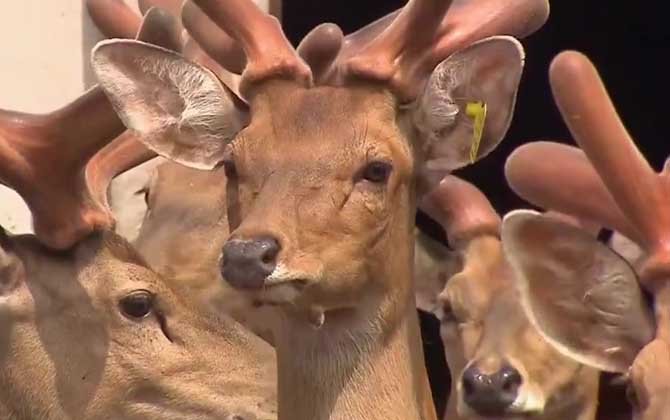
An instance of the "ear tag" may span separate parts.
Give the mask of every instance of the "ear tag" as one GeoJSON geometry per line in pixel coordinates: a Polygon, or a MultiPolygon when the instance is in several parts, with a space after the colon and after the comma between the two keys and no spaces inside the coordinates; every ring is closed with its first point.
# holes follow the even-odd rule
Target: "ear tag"
{"type": "Polygon", "coordinates": [[[483,133],[485,120],[487,115],[487,105],[483,102],[480,101],[476,102],[468,102],[466,105],[466,115],[473,119],[473,135],[469,157],[470,157],[470,163],[474,163],[476,161],[483,133]]]}

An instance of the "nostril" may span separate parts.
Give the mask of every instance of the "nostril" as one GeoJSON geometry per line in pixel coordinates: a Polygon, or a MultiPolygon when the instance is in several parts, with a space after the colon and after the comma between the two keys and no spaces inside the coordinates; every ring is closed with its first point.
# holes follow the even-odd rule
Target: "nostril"
{"type": "Polygon", "coordinates": [[[279,252],[279,246],[276,240],[272,239],[268,239],[261,257],[261,261],[265,264],[275,264],[277,256],[279,252]]]}
{"type": "Polygon", "coordinates": [[[521,385],[522,383],[522,378],[519,372],[513,368],[509,367],[502,370],[501,375],[501,387],[503,391],[510,393],[516,393],[521,385]]]}
{"type": "Polygon", "coordinates": [[[475,387],[473,382],[471,378],[463,378],[462,387],[463,385],[463,390],[466,395],[471,395],[475,392],[475,387]]]}
{"type": "Polygon", "coordinates": [[[476,393],[478,387],[476,382],[481,380],[481,375],[479,371],[473,365],[464,371],[461,379],[463,391],[466,396],[470,396],[476,393]]]}

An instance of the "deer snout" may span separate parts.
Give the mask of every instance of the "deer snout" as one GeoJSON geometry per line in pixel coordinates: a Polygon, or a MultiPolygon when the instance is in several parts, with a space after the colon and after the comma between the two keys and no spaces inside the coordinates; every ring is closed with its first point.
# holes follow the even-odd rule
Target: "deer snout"
{"type": "Polygon", "coordinates": [[[514,403],[518,396],[519,390],[522,384],[522,378],[520,373],[515,369],[509,365],[505,365],[496,372],[490,374],[481,372],[477,364],[473,364],[463,372],[462,381],[463,398],[465,403],[480,415],[487,416],[498,416],[504,414],[507,409],[514,403]]]}
{"type": "Polygon", "coordinates": [[[267,236],[245,239],[229,239],[223,247],[221,266],[221,271],[223,278],[235,288],[244,289],[259,289],[263,287],[266,278],[273,273],[277,264],[277,259],[280,249],[279,242],[274,238],[267,236]]]}

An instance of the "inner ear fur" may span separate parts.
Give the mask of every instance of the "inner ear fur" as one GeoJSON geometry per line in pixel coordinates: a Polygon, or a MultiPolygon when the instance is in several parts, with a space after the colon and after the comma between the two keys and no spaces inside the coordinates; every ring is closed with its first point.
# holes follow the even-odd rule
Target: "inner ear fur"
{"type": "Polygon", "coordinates": [[[522,46],[515,38],[507,36],[495,36],[477,42],[453,54],[436,67],[429,80],[423,93],[416,102],[412,115],[413,123],[419,134],[419,143],[426,157],[425,166],[431,170],[453,171],[471,163],[470,154],[474,136],[474,123],[472,118],[466,114],[467,103],[482,101],[487,105],[487,114],[479,147],[475,159],[479,159],[490,153],[503,139],[511,123],[518,89],[524,65],[524,51],[522,46]]]}
{"type": "Polygon", "coordinates": [[[551,217],[533,211],[521,210],[510,213],[503,218],[502,237],[504,250],[513,270],[524,308],[530,320],[542,335],[561,352],[581,363],[606,371],[623,373],[627,371],[639,351],[654,338],[654,316],[646,302],[633,270],[625,260],[584,230],[551,217]]]}
{"type": "Polygon", "coordinates": [[[149,148],[160,155],[189,167],[200,169],[213,169],[223,158],[225,147],[247,123],[247,111],[241,108],[242,103],[212,72],[174,52],[154,45],[134,40],[107,40],[98,44],[93,51],[91,60],[100,85],[104,89],[120,118],[128,129],[135,131],[142,142],[149,148]]]}

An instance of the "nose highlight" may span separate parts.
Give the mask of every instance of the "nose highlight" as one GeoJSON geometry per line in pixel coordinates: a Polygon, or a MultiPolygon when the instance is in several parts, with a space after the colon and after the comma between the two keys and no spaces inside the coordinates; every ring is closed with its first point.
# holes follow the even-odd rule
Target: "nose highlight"
{"type": "Polygon", "coordinates": [[[523,380],[519,372],[509,365],[505,365],[499,370],[492,374],[486,374],[480,371],[477,364],[473,364],[465,370],[462,376],[463,399],[471,408],[479,414],[485,416],[496,416],[503,415],[508,408],[513,404],[516,399],[523,380]]]}
{"type": "Polygon", "coordinates": [[[222,277],[235,288],[246,289],[257,289],[262,287],[266,278],[273,272],[276,267],[280,247],[277,240],[268,236],[264,236],[248,239],[229,239],[223,247],[221,267],[222,277]]]}

